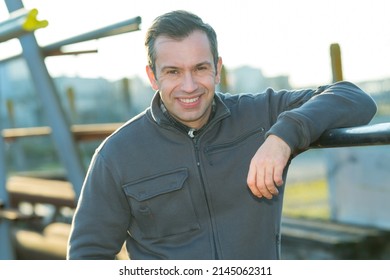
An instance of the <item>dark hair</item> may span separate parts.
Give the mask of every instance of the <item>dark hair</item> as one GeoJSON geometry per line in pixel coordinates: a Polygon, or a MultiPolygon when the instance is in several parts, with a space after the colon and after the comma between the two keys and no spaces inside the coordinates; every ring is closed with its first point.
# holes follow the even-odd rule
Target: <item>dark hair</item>
{"type": "Polygon", "coordinates": [[[155,63],[156,59],[155,44],[157,37],[163,35],[175,39],[182,39],[190,35],[193,31],[198,30],[205,32],[209,40],[211,51],[213,57],[215,68],[217,65],[219,56],[218,53],[218,46],[216,32],[210,25],[203,22],[201,18],[194,14],[183,10],[177,10],[162,15],[156,18],[150,28],[148,29],[145,40],[145,46],[147,51],[148,63],[155,75],[155,63]]]}

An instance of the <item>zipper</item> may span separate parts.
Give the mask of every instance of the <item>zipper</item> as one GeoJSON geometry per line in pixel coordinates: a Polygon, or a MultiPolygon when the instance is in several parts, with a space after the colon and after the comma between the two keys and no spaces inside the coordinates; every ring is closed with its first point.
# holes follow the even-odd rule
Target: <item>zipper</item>
{"type": "Polygon", "coordinates": [[[193,145],[195,154],[195,158],[199,176],[202,188],[203,193],[206,203],[209,216],[211,231],[213,247],[212,249],[215,253],[215,258],[218,259],[219,254],[218,254],[216,238],[216,230],[213,220],[214,222],[213,216],[210,209],[210,204],[208,196],[206,191],[206,187],[203,176],[203,173],[201,169],[200,156],[200,151],[198,142],[202,136],[216,124],[221,120],[229,115],[228,109],[224,113],[219,115],[218,117],[216,116],[208,123],[202,129],[198,130],[191,128],[187,131],[185,128],[174,121],[167,122],[167,125],[171,126],[175,128],[179,131],[187,135],[190,139],[193,145]]]}
{"type": "Polygon", "coordinates": [[[192,128],[187,132],[189,133],[187,133],[189,137],[193,139],[195,137],[194,133],[197,131],[193,128],[192,128]]]}
{"type": "Polygon", "coordinates": [[[215,252],[215,258],[218,259],[218,254],[216,240],[216,232],[210,208],[210,204],[208,196],[206,191],[206,187],[203,176],[203,173],[201,169],[200,156],[199,140],[207,129],[203,129],[200,131],[195,130],[197,129],[191,128],[187,131],[182,127],[174,126],[177,129],[187,135],[190,139],[192,143],[195,155],[195,160],[203,193],[206,202],[207,210],[209,217],[211,230],[213,251],[215,252]]]}
{"type": "Polygon", "coordinates": [[[281,236],[278,232],[275,237],[276,239],[276,257],[277,259],[281,259],[281,236]]]}
{"type": "Polygon", "coordinates": [[[209,215],[211,231],[212,239],[212,243],[213,249],[215,253],[215,258],[218,259],[218,254],[216,238],[216,231],[213,220],[214,221],[210,205],[209,199],[207,194],[206,187],[204,180],[203,173],[201,169],[200,156],[199,139],[202,134],[198,135],[194,135],[195,130],[191,131],[191,129],[188,133],[188,135],[191,139],[193,144],[195,154],[195,158],[199,176],[203,192],[207,207],[207,210],[209,215]]]}

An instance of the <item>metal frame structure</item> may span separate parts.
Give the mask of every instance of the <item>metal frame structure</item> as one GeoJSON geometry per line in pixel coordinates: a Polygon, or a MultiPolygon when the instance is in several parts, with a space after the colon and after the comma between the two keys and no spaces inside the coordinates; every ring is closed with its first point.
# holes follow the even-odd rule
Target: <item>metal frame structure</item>
{"type": "MultiPolygon", "coordinates": [[[[28,67],[38,94],[41,99],[46,112],[47,119],[52,130],[52,136],[57,149],[58,155],[66,168],[69,181],[72,183],[77,194],[79,194],[85,174],[85,172],[80,155],[69,128],[70,126],[59,100],[57,90],[45,64],[40,48],[33,33],[28,33],[19,37],[23,52],[23,57],[26,62],[28,67]]],[[[22,2],[19,0],[4,0],[10,13],[24,9],[22,2]]]]}
{"type": "MultiPolygon", "coordinates": [[[[15,38],[19,39],[22,49],[22,56],[28,67],[37,92],[43,104],[49,124],[52,137],[59,157],[67,172],[67,178],[73,186],[76,199],[78,198],[85,175],[86,171],[84,166],[69,122],[60,103],[58,93],[53,81],[44,62],[45,56],[69,54],[65,53],[60,49],[64,46],[139,30],[142,18],[138,17],[70,38],[42,48],[38,44],[34,34],[34,30],[47,26],[47,21],[40,21],[36,18],[38,11],[34,9],[30,11],[26,11],[21,0],[4,0],[10,15],[10,19],[4,23],[0,23],[0,42],[15,38]]],[[[5,154],[4,139],[1,134],[0,141],[0,208],[5,208],[9,206],[9,202],[6,187],[7,170],[5,160],[5,154]]],[[[13,259],[14,255],[9,240],[9,222],[0,217],[0,259],[13,259]]],[[[4,60],[0,62],[4,62],[21,56],[16,56],[4,60]]]]}

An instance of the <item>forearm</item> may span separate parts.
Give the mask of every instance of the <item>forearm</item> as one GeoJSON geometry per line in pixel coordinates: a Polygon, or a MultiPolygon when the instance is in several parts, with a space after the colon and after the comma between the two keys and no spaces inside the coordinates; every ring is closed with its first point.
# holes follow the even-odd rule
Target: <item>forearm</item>
{"type": "Polygon", "coordinates": [[[306,148],[320,136],[325,130],[338,127],[349,127],[363,125],[369,123],[376,112],[376,105],[372,98],[355,85],[347,82],[342,82],[327,87],[324,91],[319,94],[314,96],[300,107],[281,113],[278,117],[276,122],[267,133],[267,135],[272,134],[276,135],[283,139],[290,147],[292,151],[302,150],[306,148]]]}

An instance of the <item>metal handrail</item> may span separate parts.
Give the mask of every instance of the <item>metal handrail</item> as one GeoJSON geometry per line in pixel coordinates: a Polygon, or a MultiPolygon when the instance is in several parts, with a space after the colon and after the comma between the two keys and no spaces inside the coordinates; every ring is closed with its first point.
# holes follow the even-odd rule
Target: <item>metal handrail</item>
{"type": "Polygon", "coordinates": [[[310,148],[327,148],[344,147],[365,146],[382,145],[386,145],[390,144],[390,123],[377,123],[379,124],[374,124],[352,127],[332,129],[325,131],[318,140],[311,144],[310,148]]]}

